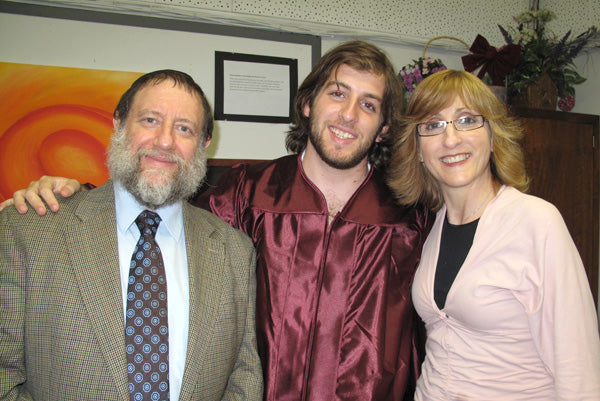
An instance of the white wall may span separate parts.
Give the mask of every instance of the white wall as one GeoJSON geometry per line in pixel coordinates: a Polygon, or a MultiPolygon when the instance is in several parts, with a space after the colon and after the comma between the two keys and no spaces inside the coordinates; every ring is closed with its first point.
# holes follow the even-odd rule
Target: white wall
{"type": "MultiPolygon", "coordinates": [[[[529,7],[529,0],[351,0],[305,0],[301,1],[257,0],[253,1],[233,0],[17,0],[15,2],[78,8],[195,21],[221,23],[273,30],[315,34],[323,37],[323,52],[336,43],[351,38],[359,38],[369,40],[382,45],[388,52],[398,69],[420,55],[425,41],[441,35],[455,36],[470,44],[479,33],[487,38],[491,45],[499,47],[505,44],[496,24],[506,27],[515,26],[511,18],[529,7]]],[[[571,29],[574,36],[591,26],[600,24],[600,0],[540,0],[540,7],[549,9],[557,13],[557,19],[548,25],[556,35],[561,36],[571,29]]],[[[600,49],[596,49],[587,56],[581,56],[576,61],[578,71],[589,79],[584,84],[576,86],[577,98],[574,112],[600,115],[600,49]]],[[[460,53],[444,54],[449,49],[464,51],[464,46],[452,41],[443,40],[433,42],[427,54],[435,55],[437,51],[447,65],[462,68],[460,53]]],[[[246,150],[262,153],[262,143],[246,150]]]]}

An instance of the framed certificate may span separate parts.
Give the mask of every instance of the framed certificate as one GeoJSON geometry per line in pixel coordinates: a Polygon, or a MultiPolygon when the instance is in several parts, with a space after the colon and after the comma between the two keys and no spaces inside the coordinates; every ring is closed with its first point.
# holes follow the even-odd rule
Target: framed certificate
{"type": "Polygon", "coordinates": [[[292,121],[293,107],[292,103],[297,90],[298,80],[298,59],[215,51],[215,120],[224,120],[275,123],[288,123],[292,121]]]}

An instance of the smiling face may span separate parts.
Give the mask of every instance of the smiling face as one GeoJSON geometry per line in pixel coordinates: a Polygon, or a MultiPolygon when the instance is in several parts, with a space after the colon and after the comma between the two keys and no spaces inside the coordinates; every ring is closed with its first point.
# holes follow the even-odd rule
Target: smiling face
{"type": "Polygon", "coordinates": [[[127,119],[123,124],[117,119],[113,120],[116,130],[109,153],[109,168],[114,179],[120,181],[142,204],[155,208],[191,195],[204,176],[206,156],[204,151],[210,141],[203,142],[202,124],[203,112],[202,104],[199,97],[170,80],[166,80],[157,84],[150,84],[142,89],[134,96],[127,119]]]}
{"type": "MultiPolygon", "coordinates": [[[[486,122],[483,127],[468,131],[457,131],[452,124],[448,124],[444,133],[435,136],[425,137],[418,137],[421,155],[426,169],[439,184],[444,197],[450,192],[458,189],[477,192],[481,190],[487,191],[492,181],[492,176],[490,164],[491,150],[491,141],[489,127],[486,122]]],[[[472,110],[465,106],[461,99],[456,97],[452,104],[429,118],[428,121],[451,121],[465,116],[481,114],[476,110],[472,110]]]]}
{"type": "Polygon", "coordinates": [[[329,78],[315,98],[312,107],[308,104],[304,106],[303,114],[311,120],[311,130],[306,152],[316,152],[322,160],[330,166],[339,169],[346,169],[354,167],[361,163],[366,163],[369,149],[374,141],[380,140],[379,135],[387,131],[387,125],[378,133],[382,114],[382,102],[385,86],[384,77],[367,71],[359,71],[343,63],[329,78]]]}
{"type": "Polygon", "coordinates": [[[149,85],[142,89],[135,95],[130,112],[125,124],[125,129],[130,137],[130,146],[133,151],[144,150],[148,152],[140,157],[140,170],[147,179],[159,181],[173,176],[177,170],[177,163],[171,159],[171,155],[180,156],[185,163],[190,161],[202,139],[201,127],[202,117],[202,109],[200,100],[196,96],[180,86],[174,86],[172,81],[167,80],[155,85],[149,85]]]}

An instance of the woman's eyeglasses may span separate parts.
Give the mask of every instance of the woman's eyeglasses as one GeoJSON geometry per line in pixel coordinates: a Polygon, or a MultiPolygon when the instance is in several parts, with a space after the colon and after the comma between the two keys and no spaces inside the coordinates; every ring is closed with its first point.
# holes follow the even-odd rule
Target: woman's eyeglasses
{"type": "Polygon", "coordinates": [[[417,125],[417,132],[419,136],[433,136],[438,135],[444,132],[448,124],[452,124],[457,131],[467,131],[476,129],[482,127],[487,119],[481,115],[467,115],[451,121],[437,121],[431,120],[417,125]]]}

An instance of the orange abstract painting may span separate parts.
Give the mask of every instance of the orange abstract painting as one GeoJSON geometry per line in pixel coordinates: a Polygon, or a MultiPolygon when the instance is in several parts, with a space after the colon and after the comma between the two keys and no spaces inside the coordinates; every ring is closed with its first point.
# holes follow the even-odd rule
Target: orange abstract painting
{"type": "Polygon", "coordinates": [[[53,175],[69,177],[101,186],[109,177],[105,162],[105,153],[113,131],[112,114],[120,97],[141,73],[45,66],[0,62],[0,201],[10,198],[15,190],[28,186],[30,181],[38,179],[42,175],[53,175]]]}

